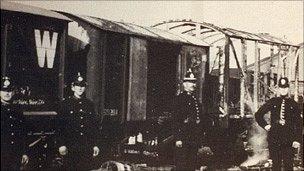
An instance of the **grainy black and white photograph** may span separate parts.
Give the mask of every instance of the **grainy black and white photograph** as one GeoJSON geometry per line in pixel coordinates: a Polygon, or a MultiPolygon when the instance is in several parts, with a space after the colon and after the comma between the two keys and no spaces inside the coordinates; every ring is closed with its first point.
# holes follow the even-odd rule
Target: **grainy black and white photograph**
{"type": "Polygon", "coordinates": [[[1,0],[1,170],[6,171],[74,171],[78,170],[83,171],[303,171],[303,98],[304,94],[303,21],[303,0],[295,1],[100,1],[23,1],[1,0]]]}

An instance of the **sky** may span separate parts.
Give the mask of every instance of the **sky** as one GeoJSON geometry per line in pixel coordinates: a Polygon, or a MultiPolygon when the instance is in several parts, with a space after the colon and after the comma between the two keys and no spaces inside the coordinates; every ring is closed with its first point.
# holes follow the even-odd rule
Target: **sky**
{"type": "Polygon", "coordinates": [[[16,2],[48,9],[63,11],[77,14],[88,15],[111,20],[129,22],[144,26],[150,26],[165,21],[179,19],[192,19],[192,21],[203,22],[208,22],[220,26],[233,28],[255,33],[268,33],[280,37],[285,37],[292,42],[296,44],[303,42],[303,0],[301,1],[215,1],[14,1],[16,2]]]}

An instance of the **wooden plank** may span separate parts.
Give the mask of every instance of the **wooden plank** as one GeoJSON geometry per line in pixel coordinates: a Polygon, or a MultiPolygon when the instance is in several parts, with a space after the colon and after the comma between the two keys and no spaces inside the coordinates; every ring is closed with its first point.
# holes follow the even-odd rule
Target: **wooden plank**
{"type": "Polygon", "coordinates": [[[130,50],[129,83],[128,98],[127,117],[127,121],[131,121],[145,120],[146,118],[147,88],[147,62],[148,64],[147,44],[146,40],[141,39],[132,37],[130,41],[130,50]]]}
{"type": "Polygon", "coordinates": [[[255,54],[254,71],[254,89],[253,94],[254,100],[253,98],[254,104],[254,112],[256,112],[258,110],[259,96],[258,97],[259,93],[259,80],[258,82],[259,76],[259,67],[260,69],[259,62],[259,52],[258,43],[259,42],[255,41],[255,54]]]}
{"type": "Polygon", "coordinates": [[[105,91],[106,79],[105,75],[106,67],[106,60],[107,50],[108,46],[107,41],[108,34],[101,34],[100,39],[100,44],[99,46],[101,50],[101,54],[98,55],[101,55],[101,66],[100,70],[101,72],[100,77],[101,82],[100,89],[100,98],[98,110],[102,115],[104,113],[105,105],[105,91]]]}
{"type": "Polygon", "coordinates": [[[241,76],[240,83],[240,87],[241,91],[240,96],[240,114],[242,118],[245,114],[245,107],[246,101],[245,97],[246,89],[247,71],[247,45],[246,40],[242,39],[241,41],[242,45],[242,64],[243,72],[244,74],[242,78],[241,76]]]}
{"type": "Polygon", "coordinates": [[[59,58],[60,56],[59,63],[59,72],[58,85],[59,83],[58,95],[59,99],[63,100],[64,96],[64,86],[65,88],[64,79],[65,63],[66,53],[66,49],[67,43],[66,45],[67,37],[67,31],[68,27],[67,24],[66,24],[62,33],[60,43],[59,58]]]}
{"type": "Polygon", "coordinates": [[[1,30],[1,74],[6,75],[7,59],[7,45],[8,37],[7,39],[8,35],[8,24],[5,24],[4,28],[5,29],[1,30]]]}
{"type": "Polygon", "coordinates": [[[128,52],[130,37],[126,36],[123,43],[123,83],[122,87],[123,91],[122,98],[122,104],[121,113],[122,113],[121,117],[121,121],[124,121],[126,116],[128,93],[128,63],[129,65],[128,59],[129,57],[128,52]]]}
{"type": "Polygon", "coordinates": [[[55,111],[23,111],[23,115],[29,116],[36,115],[48,116],[53,115],[57,115],[57,112],[55,111]]]}

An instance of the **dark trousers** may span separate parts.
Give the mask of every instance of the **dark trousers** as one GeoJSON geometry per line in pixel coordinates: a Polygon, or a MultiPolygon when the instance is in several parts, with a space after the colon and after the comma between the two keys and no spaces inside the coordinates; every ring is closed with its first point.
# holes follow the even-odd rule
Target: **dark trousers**
{"type": "Polygon", "coordinates": [[[93,149],[80,149],[74,148],[68,150],[68,153],[65,157],[64,155],[64,163],[63,170],[78,170],[83,171],[96,169],[101,166],[101,163],[99,163],[99,159],[100,153],[98,156],[94,157],[93,156],[93,149]]]}
{"type": "Polygon", "coordinates": [[[286,145],[282,145],[278,143],[274,144],[275,143],[269,143],[269,153],[273,163],[273,171],[280,171],[282,167],[286,171],[292,171],[293,169],[293,149],[291,145],[291,144],[286,145]]]}
{"type": "Polygon", "coordinates": [[[21,162],[21,154],[18,154],[11,151],[8,151],[1,149],[1,171],[9,171],[20,170],[21,162]]]}
{"type": "Polygon", "coordinates": [[[197,151],[198,149],[196,143],[192,142],[183,142],[183,146],[181,147],[176,147],[175,154],[175,162],[176,170],[181,171],[194,171],[197,167],[197,151]]]}

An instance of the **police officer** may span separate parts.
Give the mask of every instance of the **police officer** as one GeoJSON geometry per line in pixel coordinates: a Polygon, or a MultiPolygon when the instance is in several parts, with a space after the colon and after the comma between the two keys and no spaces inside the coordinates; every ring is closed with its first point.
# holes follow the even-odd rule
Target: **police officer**
{"type": "Polygon", "coordinates": [[[268,145],[271,158],[273,162],[273,170],[281,170],[282,166],[282,159],[284,164],[285,170],[293,170],[293,148],[300,148],[302,125],[303,120],[300,113],[301,113],[297,104],[294,100],[288,97],[289,85],[288,79],[285,77],[279,79],[278,85],[279,87],[280,96],[272,98],[268,101],[256,112],[255,117],[258,124],[268,132],[268,145]],[[270,119],[270,123],[267,123],[264,118],[264,115],[269,111],[271,112],[270,119]]]}
{"type": "Polygon", "coordinates": [[[59,131],[60,136],[58,140],[59,150],[60,155],[67,159],[66,167],[71,170],[90,170],[99,154],[98,139],[100,137],[99,128],[99,117],[95,114],[93,102],[86,98],[84,94],[86,87],[86,82],[79,72],[71,86],[73,95],[64,100],[61,104],[59,112],[60,116],[61,127],[59,131]]]}
{"type": "Polygon", "coordinates": [[[191,70],[186,72],[186,77],[184,78],[183,85],[184,91],[177,96],[174,100],[174,110],[173,108],[174,114],[174,134],[176,142],[175,143],[176,148],[175,159],[175,164],[178,170],[195,170],[197,162],[197,158],[198,142],[197,143],[198,137],[198,129],[200,121],[200,104],[194,93],[196,84],[196,79],[193,74],[191,70]]]}
{"type": "Polygon", "coordinates": [[[14,93],[13,91],[14,87],[9,77],[3,77],[1,80],[1,170],[20,170],[21,164],[25,165],[29,162],[29,157],[24,153],[26,149],[25,137],[26,139],[26,129],[24,129],[24,118],[22,113],[12,104],[12,100],[14,93]]]}

